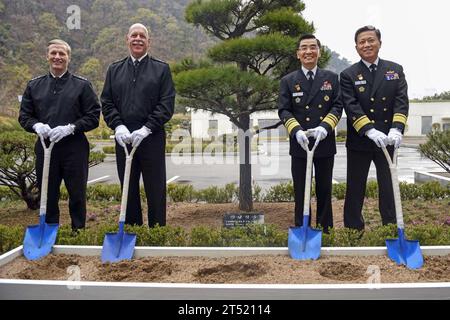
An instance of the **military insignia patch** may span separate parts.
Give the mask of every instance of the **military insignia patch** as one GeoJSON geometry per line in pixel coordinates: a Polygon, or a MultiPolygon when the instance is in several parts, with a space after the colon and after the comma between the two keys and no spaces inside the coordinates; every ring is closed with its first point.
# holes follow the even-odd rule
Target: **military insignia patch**
{"type": "Polygon", "coordinates": [[[362,74],[358,74],[357,76],[358,80],[363,80],[364,79],[362,74]]]}
{"type": "Polygon", "coordinates": [[[386,80],[390,81],[391,80],[398,80],[399,78],[399,74],[392,70],[390,70],[386,72],[385,75],[386,80]]]}
{"type": "Polygon", "coordinates": [[[332,86],[330,82],[328,81],[324,81],[324,82],[321,88],[319,89],[322,91],[330,91],[332,90],[332,86]]]}
{"type": "Polygon", "coordinates": [[[325,101],[329,101],[330,99],[331,98],[327,95],[325,95],[324,98],[325,101]]]}
{"type": "Polygon", "coordinates": [[[301,99],[302,98],[297,97],[295,100],[296,103],[300,103],[301,99]]]}
{"type": "Polygon", "coordinates": [[[360,87],[359,88],[359,92],[363,93],[365,90],[366,89],[362,86],[360,87]]]}
{"type": "Polygon", "coordinates": [[[299,84],[296,84],[295,87],[296,92],[297,91],[301,91],[301,88],[299,84]]]}

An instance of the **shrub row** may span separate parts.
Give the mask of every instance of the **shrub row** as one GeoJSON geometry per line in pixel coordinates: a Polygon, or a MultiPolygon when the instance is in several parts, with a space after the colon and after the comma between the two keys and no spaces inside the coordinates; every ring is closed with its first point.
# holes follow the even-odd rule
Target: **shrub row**
{"type": "MultiPolygon", "coordinates": [[[[280,230],[276,225],[250,225],[248,226],[229,229],[212,228],[204,226],[195,227],[189,232],[180,227],[169,226],[149,228],[145,226],[126,226],[126,231],[137,234],[136,246],[210,246],[225,247],[229,246],[246,247],[287,247],[287,230],[280,230]]],[[[323,234],[322,243],[323,247],[370,246],[385,246],[386,238],[397,238],[396,225],[378,227],[364,232],[344,228],[332,229],[329,234],[323,234]]],[[[74,235],[69,225],[60,226],[56,244],[65,245],[102,245],[105,232],[117,232],[117,225],[100,225],[93,229],[85,229],[74,235]]],[[[449,226],[428,224],[407,227],[406,234],[408,239],[419,240],[420,245],[450,245],[450,230],[449,226]]],[[[22,244],[24,231],[23,227],[13,227],[0,225],[0,254],[10,250],[22,244]]]]}
{"type": "MultiPolygon", "coordinates": [[[[168,184],[168,197],[174,202],[196,202],[219,203],[229,203],[234,201],[238,198],[239,188],[234,184],[228,184],[223,187],[212,186],[201,190],[195,190],[193,186],[188,184],[168,184]]],[[[442,199],[450,196],[450,185],[445,188],[441,186],[438,182],[429,182],[420,185],[401,182],[400,187],[401,195],[403,200],[424,199],[422,200],[442,199]]],[[[273,186],[264,193],[258,185],[253,185],[253,200],[259,202],[290,202],[294,201],[294,191],[292,182],[288,182],[273,186]]],[[[119,184],[96,184],[88,186],[87,191],[87,199],[100,201],[104,200],[115,201],[121,201],[121,189],[119,184]]],[[[346,188],[346,183],[339,183],[333,185],[332,195],[339,200],[345,198],[346,188]]],[[[0,185],[0,200],[20,200],[19,197],[6,187],[0,185]]],[[[371,198],[378,198],[378,186],[376,181],[368,181],[366,189],[366,197],[371,198]]],[[[68,194],[66,189],[63,185],[61,188],[61,200],[68,200],[68,194]]],[[[145,199],[145,193],[143,187],[141,187],[141,198],[145,199]]],[[[315,188],[313,183],[312,192],[312,196],[315,196],[315,188]]]]}

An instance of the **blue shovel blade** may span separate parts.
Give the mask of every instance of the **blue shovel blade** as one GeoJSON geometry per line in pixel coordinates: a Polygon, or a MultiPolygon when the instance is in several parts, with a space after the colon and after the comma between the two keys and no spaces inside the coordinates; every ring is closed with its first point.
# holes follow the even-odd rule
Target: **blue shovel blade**
{"type": "Polygon", "coordinates": [[[31,260],[36,260],[41,258],[47,255],[51,252],[52,248],[56,241],[59,224],[49,224],[45,223],[45,215],[40,224],[36,225],[28,226],[25,232],[23,247],[23,252],[26,259],[31,260]]]}
{"type": "Polygon", "coordinates": [[[403,242],[399,239],[386,239],[386,244],[389,258],[394,261],[399,265],[404,264],[410,269],[420,269],[423,265],[423,258],[418,240],[409,240],[403,239],[403,242]]]}
{"type": "Polygon", "coordinates": [[[298,260],[305,260],[310,259],[315,260],[319,258],[321,250],[322,231],[308,227],[301,226],[303,227],[293,227],[289,228],[288,239],[288,247],[291,258],[298,260]]]}
{"type": "Polygon", "coordinates": [[[117,262],[123,260],[131,260],[133,256],[136,240],[136,234],[121,232],[117,233],[107,233],[105,236],[102,251],[102,262],[117,262]]]}
{"type": "Polygon", "coordinates": [[[406,240],[403,229],[397,228],[399,237],[398,239],[386,239],[386,244],[389,258],[396,262],[398,265],[402,264],[406,265],[409,269],[420,269],[423,265],[423,258],[418,240],[406,240]]]}

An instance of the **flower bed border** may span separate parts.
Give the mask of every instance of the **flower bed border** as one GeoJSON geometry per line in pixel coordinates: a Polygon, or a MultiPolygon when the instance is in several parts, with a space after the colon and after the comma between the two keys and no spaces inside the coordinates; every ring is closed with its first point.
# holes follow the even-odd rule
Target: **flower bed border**
{"type": "MultiPolygon", "coordinates": [[[[186,300],[209,299],[230,299],[234,300],[245,299],[269,300],[282,299],[450,299],[450,282],[422,283],[343,284],[311,284],[307,285],[269,284],[193,284],[179,283],[85,282],[42,280],[32,280],[0,279],[0,299],[154,299],[181,299],[186,300]]],[[[220,257],[258,255],[269,255],[288,254],[287,248],[281,247],[276,248],[208,247],[135,247],[135,257],[162,256],[191,256],[220,257]]],[[[360,247],[342,248],[331,247],[322,249],[322,255],[387,255],[386,247],[360,247]]],[[[53,254],[76,254],[88,256],[100,255],[102,246],[54,246],[53,254]]],[[[424,255],[445,255],[450,254],[450,246],[425,246],[421,248],[424,255]]],[[[22,246],[0,256],[0,267],[22,255],[22,246]]]]}

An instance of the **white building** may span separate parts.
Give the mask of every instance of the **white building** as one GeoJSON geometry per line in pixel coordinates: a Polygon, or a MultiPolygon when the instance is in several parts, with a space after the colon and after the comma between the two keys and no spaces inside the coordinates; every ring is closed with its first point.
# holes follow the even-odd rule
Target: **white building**
{"type": "MultiPolygon", "coordinates": [[[[433,103],[410,103],[410,107],[405,136],[425,136],[431,129],[434,124],[439,124],[440,129],[450,129],[450,102],[437,102],[433,103]]],[[[219,114],[214,114],[201,110],[196,110],[191,112],[191,133],[193,138],[200,138],[207,139],[215,135],[230,134],[236,131],[236,127],[225,115],[219,114]]],[[[259,126],[260,128],[274,124],[279,121],[277,110],[263,112],[256,112],[251,115],[251,127],[259,126]]],[[[288,135],[284,126],[280,126],[277,130],[272,130],[270,135],[284,137],[288,135]]],[[[345,113],[338,125],[337,130],[346,130],[346,118],[345,113]]]]}

